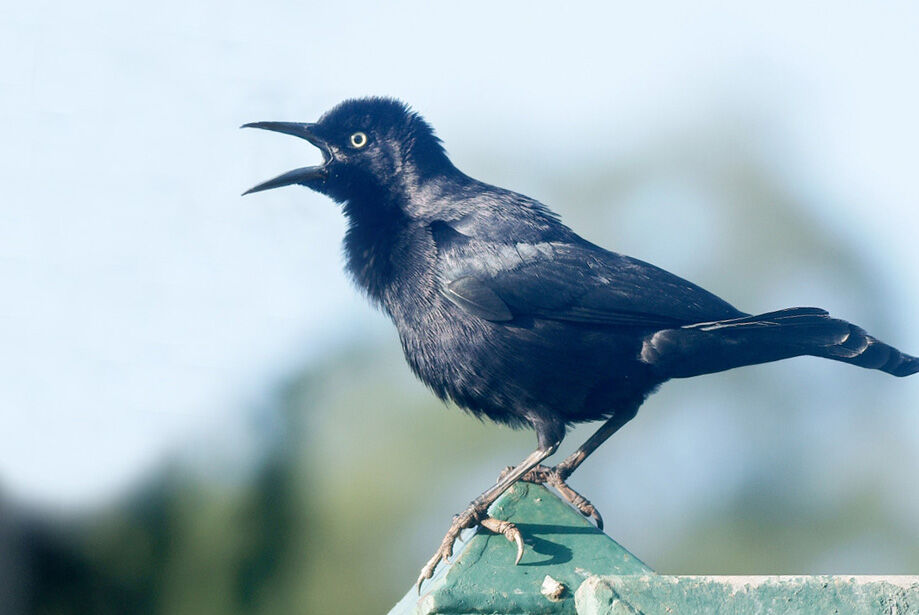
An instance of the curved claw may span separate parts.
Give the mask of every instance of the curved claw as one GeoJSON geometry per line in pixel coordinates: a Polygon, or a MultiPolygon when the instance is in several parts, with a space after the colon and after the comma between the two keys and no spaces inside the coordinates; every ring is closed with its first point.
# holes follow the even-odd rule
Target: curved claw
{"type": "MultiPolygon", "coordinates": [[[[416,591],[420,594],[422,584],[426,580],[432,578],[433,573],[440,561],[448,562],[449,558],[452,554],[452,541],[448,544],[443,544],[426,564],[422,569],[420,574],[416,582],[416,591]]],[[[444,543],[448,540],[445,538],[444,543]]]]}
{"type": "Polygon", "coordinates": [[[517,552],[514,564],[518,565],[524,553],[524,544],[521,536],[519,531],[515,527],[515,532],[514,540],[517,545],[517,552]]]}
{"type": "Polygon", "coordinates": [[[427,579],[431,577],[427,576],[425,570],[423,569],[417,580],[415,584],[416,592],[420,594],[422,583],[427,579]]]}
{"type": "Polygon", "coordinates": [[[416,582],[416,591],[420,594],[422,584],[426,580],[432,578],[433,573],[440,561],[448,562],[449,558],[452,553],[452,540],[446,547],[442,544],[435,554],[426,564],[422,569],[420,574],[416,582]]]}
{"type": "MultiPolygon", "coordinates": [[[[571,472],[560,465],[553,468],[537,465],[529,472],[523,476],[521,480],[550,486],[557,490],[561,496],[579,511],[584,516],[593,519],[598,529],[602,530],[604,526],[602,517],[594,505],[567,484],[565,480],[571,472]]],[[[502,476],[509,470],[505,469],[502,476]]]]}
{"type": "Polygon", "coordinates": [[[599,512],[593,504],[566,484],[562,482],[558,484],[553,483],[553,485],[581,514],[594,520],[598,529],[603,530],[603,520],[599,512]]]}
{"type": "Polygon", "coordinates": [[[513,523],[496,519],[492,517],[487,517],[480,520],[480,525],[497,534],[502,534],[507,540],[516,544],[517,550],[514,564],[518,565],[524,553],[524,543],[520,531],[513,523]]]}
{"type": "Polygon", "coordinates": [[[429,572],[427,564],[422,570],[417,580],[415,585],[416,591],[420,594],[422,584],[425,580],[430,579],[433,573],[433,567],[429,572]]]}
{"type": "Polygon", "coordinates": [[[448,562],[453,553],[453,546],[459,535],[462,530],[468,527],[472,527],[476,522],[480,513],[473,505],[465,511],[459,515],[454,516],[451,526],[438,549],[422,569],[416,584],[417,592],[420,593],[422,583],[426,580],[432,578],[435,569],[441,561],[448,562]]]}
{"type": "Polygon", "coordinates": [[[594,520],[596,525],[599,530],[603,530],[604,524],[603,520],[598,510],[591,505],[591,511],[590,517],[594,520]]]}
{"type": "Polygon", "coordinates": [[[504,536],[507,540],[516,544],[516,553],[514,564],[519,564],[525,551],[524,542],[518,528],[511,522],[498,520],[485,514],[486,507],[481,503],[475,501],[462,513],[454,517],[451,526],[436,552],[424,566],[416,582],[416,588],[419,595],[424,581],[431,578],[437,566],[441,561],[448,562],[453,552],[453,546],[462,529],[479,525],[493,532],[504,536]]]}

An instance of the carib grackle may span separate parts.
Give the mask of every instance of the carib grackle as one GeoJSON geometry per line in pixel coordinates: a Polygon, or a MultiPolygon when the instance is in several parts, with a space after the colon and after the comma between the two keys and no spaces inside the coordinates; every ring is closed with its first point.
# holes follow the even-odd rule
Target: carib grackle
{"type": "Polygon", "coordinates": [[[422,569],[418,584],[431,577],[438,562],[451,556],[454,542],[463,528],[481,525],[516,542],[518,563],[524,548],[518,528],[487,515],[488,506],[520,478],[550,484],[583,513],[603,525],[595,507],[565,484],[565,479],[601,444],[634,416],[645,398],[665,381],[805,355],[818,356],[904,377],[919,371],[919,361],[872,337],[861,328],[817,308],[799,307],[753,315],[741,311],[708,291],[648,263],[603,249],[579,237],[540,201],[468,177],[452,164],[428,122],[402,102],[387,97],[346,100],[323,115],[316,123],[258,122],[244,125],[301,137],[321,150],[324,163],[291,171],[251,188],[248,193],[299,183],[341,204],[348,223],[344,246],[348,270],[358,287],[393,319],[410,369],[441,399],[452,401],[472,414],[516,427],[532,427],[536,432],[538,447],[457,515],[436,553],[422,569]],[[606,421],[577,451],[552,468],[540,464],[557,449],[571,423],[606,421]]]}

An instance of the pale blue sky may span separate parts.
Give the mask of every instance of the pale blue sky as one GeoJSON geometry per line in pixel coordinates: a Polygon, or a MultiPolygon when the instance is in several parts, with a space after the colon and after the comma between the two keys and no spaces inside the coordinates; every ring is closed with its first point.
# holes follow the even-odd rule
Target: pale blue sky
{"type": "MultiPolygon", "coordinates": [[[[243,121],[311,120],[345,96],[392,94],[410,102],[434,124],[458,166],[475,176],[512,178],[509,187],[530,193],[547,166],[576,164],[597,154],[624,158],[663,131],[697,124],[724,111],[743,108],[772,126],[783,147],[778,170],[823,195],[823,219],[835,218],[875,261],[902,277],[893,313],[905,326],[897,345],[919,351],[919,270],[915,244],[919,223],[919,188],[916,181],[919,135],[919,7],[914,3],[763,3],[759,8],[731,3],[597,3],[560,6],[556,3],[246,3],[165,1],[140,9],[126,3],[33,2],[0,8],[0,114],[6,119],[0,149],[4,196],[0,212],[0,277],[4,285],[0,339],[0,486],[19,499],[65,507],[92,505],[122,491],[173,449],[219,426],[245,440],[242,415],[285,372],[340,339],[385,326],[341,274],[339,243],[344,223],[330,201],[301,189],[285,189],[242,199],[239,192],[260,181],[319,157],[296,140],[236,130],[243,121]]],[[[919,406],[919,383],[904,385],[904,402],[919,406]]]]}

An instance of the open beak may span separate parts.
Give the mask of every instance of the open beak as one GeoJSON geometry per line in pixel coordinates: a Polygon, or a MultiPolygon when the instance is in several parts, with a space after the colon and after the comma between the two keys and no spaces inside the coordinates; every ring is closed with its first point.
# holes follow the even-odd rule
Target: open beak
{"type": "Polygon", "coordinates": [[[317,136],[313,131],[315,124],[309,123],[283,122],[255,122],[245,124],[241,127],[256,128],[288,134],[302,138],[319,148],[322,153],[324,161],[321,165],[294,169],[249,189],[242,195],[294,184],[305,184],[317,180],[325,179],[328,174],[327,167],[331,159],[331,152],[326,142],[317,136]]]}

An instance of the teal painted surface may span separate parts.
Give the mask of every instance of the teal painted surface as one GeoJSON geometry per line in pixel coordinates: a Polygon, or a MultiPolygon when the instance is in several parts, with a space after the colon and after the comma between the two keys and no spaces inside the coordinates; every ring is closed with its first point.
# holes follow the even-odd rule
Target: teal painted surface
{"type": "Polygon", "coordinates": [[[826,614],[849,615],[919,615],[919,577],[813,576],[800,577],[730,576],[721,577],[669,576],[653,575],[594,577],[584,582],[576,592],[576,610],[579,615],[670,615],[682,613],[703,613],[707,615],[805,615],[826,614]]]}
{"type": "Polygon", "coordinates": [[[515,547],[502,536],[485,531],[468,530],[451,563],[439,567],[434,576],[422,586],[420,596],[413,587],[391,611],[389,615],[466,614],[506,614],[517,613],[538,614],[575,613],[574,593],[586,578],[596,575],[638,575],[652,573],[651,569],[542,486],[520,482],[506,493],[490,508],[493,517],[513,521],[520,530],[526,544],[526,551],[519,565],[514,566],[515,547]],[[566,588],[559,601],[552,601],[540,592],[546,574],[563,584],[566,588]]]}
{"type": "Polygon", "coordinates": [[[792,577],[760,576],[676,576],[658,575],[543,486],[519,482],[489,509],[493,516],[515,522],[528,546],[519,566],[512,565],[516,548],[503,537],[486,531],[466,531],[451,564],[438,567],[433,578],[424,584],[420,595],[413,587],[391,611],[389,615],[472,614],[667,615],[694,614],[717,615],[919,615],[919,576],[814,576],[792,577]],[[560,600],[552,601],[540,592],[546,575],[566,586],[560,600]]]}

